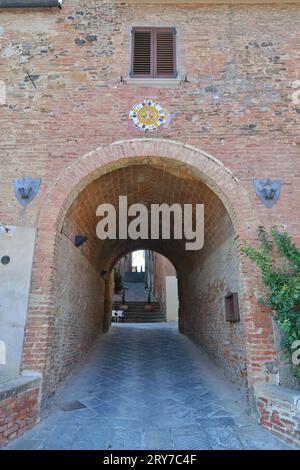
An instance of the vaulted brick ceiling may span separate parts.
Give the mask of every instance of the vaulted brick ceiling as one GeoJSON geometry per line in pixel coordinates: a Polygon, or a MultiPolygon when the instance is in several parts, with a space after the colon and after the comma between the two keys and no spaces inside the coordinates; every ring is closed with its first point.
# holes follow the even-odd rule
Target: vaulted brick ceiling
{"type": "Polygon", "coordinates": [[[63,231],[68,237],[73,239],[76,234],[84,234],[88,236],[88,241],[79,249],[95,264],[97,269],[102,270],[111,269],[114,263],[122,256],[130,251],[141,248],[147,248],[159,252],[169,258],[177,268],[184,263],[191,267],[195,258],[195,252],[188,252],[184,250],[184,240],[139,240],[135,241],[119,240],[110,240],[102,241],[97,238],[96,231],[96,225],[100,219],[96,215],[96,208],[103,203],[113,204],[117,209],[120,194],[128,197],[128,205],[135,203],[142,203],[149,208],[151,204],[158,203],[205,204],[205,246],[202,253],[206,251],[227,236],[228,231],[232,234],[232,225],[225,208],[220,200],[214,192],[194,175],[189,167],[175,162],[166,164],[165,159],[153,159],[146,162],[135,159],[131,165],[114,170],[96,179],[80,192],[69,209],[63,227],[63,231]]]}

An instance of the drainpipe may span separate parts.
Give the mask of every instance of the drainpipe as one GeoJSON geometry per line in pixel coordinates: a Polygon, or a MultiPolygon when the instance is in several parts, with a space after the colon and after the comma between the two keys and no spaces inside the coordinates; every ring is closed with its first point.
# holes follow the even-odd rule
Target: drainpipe
{"type": "Polygon", "coordinates": [[[47,7],[56,7],[61,8],[62,6],[62,0],[0,0],[0,8],[29,8],[40,7],[38,8],[47,7]]]}

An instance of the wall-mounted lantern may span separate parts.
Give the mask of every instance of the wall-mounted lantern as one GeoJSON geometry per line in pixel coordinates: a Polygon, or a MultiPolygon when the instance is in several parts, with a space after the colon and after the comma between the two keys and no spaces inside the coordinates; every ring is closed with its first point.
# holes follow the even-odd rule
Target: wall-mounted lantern
{"type": "Polygon", "coordinates": [[[104,270],[103,269],[100,273],[101,278],[106,281],[108,279],[109,273],[108,271],[104,270]]]}
{"type": "Polygon", "coordinates": [[[85,243],[88,239],[88,237],[84,235],[77,235],[75,236],[74,245],[77,247],[79,247],[85,243]]]}

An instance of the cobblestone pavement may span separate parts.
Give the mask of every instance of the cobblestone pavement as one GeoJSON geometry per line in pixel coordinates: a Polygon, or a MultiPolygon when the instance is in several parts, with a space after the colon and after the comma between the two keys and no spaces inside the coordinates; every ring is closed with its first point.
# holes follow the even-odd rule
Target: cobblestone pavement
{"type": "Polygon", "coordinates": [[[181,449],[289,449],[289,447],[260,427],[247,415],[244,398],[223,376],[219,370],[185,337],[178,334],[175,324],[144,324],[140,325],[120,324],[112,327],[110,333],[102,337],[80,366],[75,369],[58,389],[48,415],[41,423],[21,437],[8,445],[7,449],[181,449]],[[74,400],[78,401],[87,407],[72,411],[63,411],[62,407],[74,400]]]}

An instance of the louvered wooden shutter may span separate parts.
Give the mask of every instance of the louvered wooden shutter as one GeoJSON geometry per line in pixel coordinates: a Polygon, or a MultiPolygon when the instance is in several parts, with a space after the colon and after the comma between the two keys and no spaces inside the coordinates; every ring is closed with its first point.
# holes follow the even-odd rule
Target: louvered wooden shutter
{"type": "Polygon", "coordinates": [[[153,58],[152,35],[152,30],[133,30],[133,59],[132,76],[151,77],[153,74],[153,58]]]}
{"type": "Polygon", "coordinates": [[[176,63],[175,30],[170,28],[135,28],[133,31],[132,67],[131,74],[134,77],[171,78],[176,76],[176,63]]]}
{"type": "Polygon", "coordinates": [[[171,78],[175,76],[175,31],[172,29],[159,29],[161,28],[155,30],[155,49],[156,47],[155,56],[155,68],[154,75],[157,77],[169,77],[171,78]]]}

